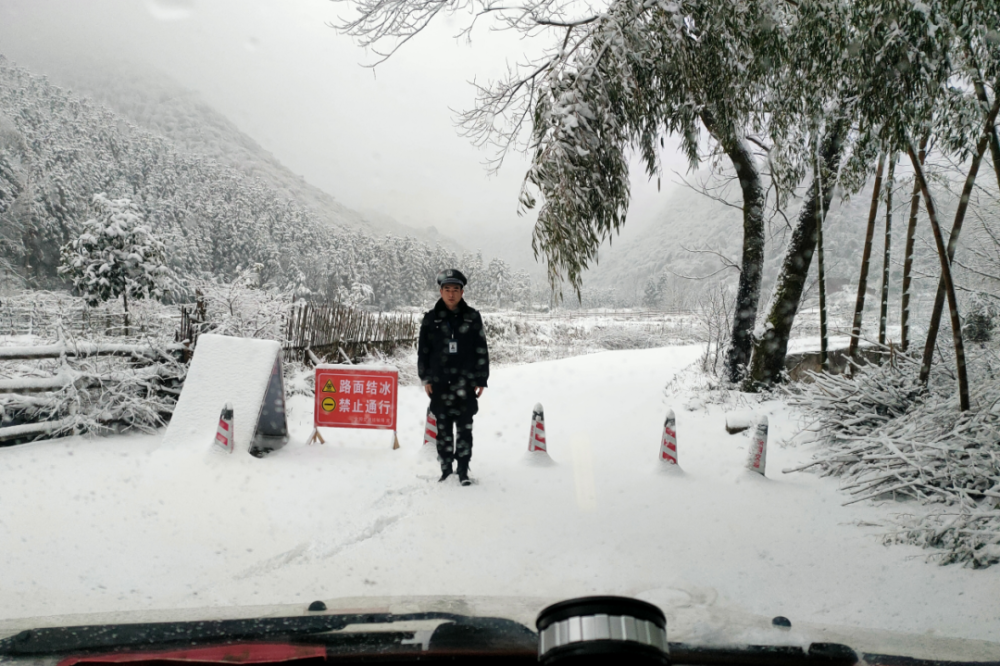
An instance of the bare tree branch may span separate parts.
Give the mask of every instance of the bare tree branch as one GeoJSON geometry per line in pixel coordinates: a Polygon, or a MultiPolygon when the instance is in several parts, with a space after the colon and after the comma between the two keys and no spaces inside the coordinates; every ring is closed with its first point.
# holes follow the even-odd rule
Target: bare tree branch
{"type": "Polygon", "coordinates": [[[739,263],[717,251],[701,249],[690,249],[682,245],[679,246],[686,251],[693,254],[707,254],[715,256],[723,262],[725,268],[734,268],[739,272],[741,269],[739,263]]]}
{"type": "Polygon", "coordinates": [[[666,270],[677,277],[690,280],[704,280],[715,276],[731,268],[739,269],[738,267],[724,266],[724,267],[710,274],[703,276],[689,276],[678,273],[668,268],[666,270]]]}
{"type": "MultiPolygon", "coordinates": [[[[723,197],[712,193],[712,190],[703,184],[697,185],[691,183],[675,170],[671,170],[681,180],[684,185],[708,198],[741,211],[743,210],[742,205],[733,204],[723,197]]],[[[720,190],[722,186],[715,188],[720,190]]]]}

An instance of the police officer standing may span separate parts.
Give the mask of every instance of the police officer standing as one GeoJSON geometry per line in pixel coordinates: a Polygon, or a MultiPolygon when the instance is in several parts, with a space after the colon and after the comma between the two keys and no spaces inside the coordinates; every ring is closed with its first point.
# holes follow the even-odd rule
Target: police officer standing
{"type": "Polygon", "coordinates": [[[430,409],[437,421],[437,449],[442,471],[439,481],[445,481],[453,472],[453,460],[457,462],[457,472],[461,485],[471,485],[468,473],[473,441],[472,433],[473,419],[478,410],[478,398],[487,385],[489,374],[489,360],[487,342],[480,313],[462,299],[467,278],[458,269],[447,269],[437,275],[441,299],[423,316],[418,340],[418,374],[430,399],[430,409]]]}

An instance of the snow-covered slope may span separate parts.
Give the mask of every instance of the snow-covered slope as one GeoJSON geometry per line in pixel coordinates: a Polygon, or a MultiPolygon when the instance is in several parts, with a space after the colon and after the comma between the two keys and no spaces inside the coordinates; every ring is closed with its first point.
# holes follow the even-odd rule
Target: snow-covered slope
{"type": "Polygon", "coordinates": [[[316,187],[294,173],[227,118],[206,104],[198,94],[184,88],[157,70],[134,61],[111,61],[88,54],[69,59],[42,52],[29,51],[19,54],[35,73],[46,75],[52,82],[105,105],[132,123],[166,138],[178,149],[214,160],[267,184],[279,197],[293,200],[327,224],[372,234],[389,234],[414,237],[430,243],[439,243],[453,250],[463,250],[454,240],[434,231],[407,226],[387,216],[361,213],[344,206],[330,194],[316,187]]]}
{"type": "MultiPolygon", "coordinates": [[[[315,212],[270,185],[244,164],[229,166],[213,159],[238,160],[240,154],[227,150],[222,140],[205,139],[212,156],[193,152],[156,132],[136,126],[120,114],[19,67],[0,55],[0,268],[9,266],[34,285],[59,286],[60,247],[77,236],[83,223],[93,214],[92,203],[95,194],[128,199],[140,205],[145,220],[167,247],[167,262],[185,279],[208,277],[231,281],[252,266],[263,286],[308,288],[332,298],[360,283],[373,290],[374,304],[386,308],[427,299],[424,292],[441,266],[459,263],[452,251],[411,238],[374,236],[315,212]]],[[[196,117],[166,113],[163,117],[177,121],[182,140],[200,127],[196,117]]]]}
{"type": "Polygon", "coordinates": [[[0,450],[0,565],[4,579],[0,618],[98,611],[299,603],[322,598],[440,595],[566,598],[595,592],[634,595],[656,603],[667,611],[672,640],[769,640],[768,618],[784,614],[797,628],[777,640],[804,641],[810,625],[840,625],[840,635],[867,636],[880,629],[990,641],[1000,625],[1000,578],[995,571],[929,565],[918,548],[881,545],[888,515],[907,506],[840,505],[845,499],[832,479],[780,472],[810,459],[808,445],[787,445],[797,426],[789,412],[777,402],[708,404],[684,368],[697,358],[700,348],[680,347],[599,354],[495,370],[476,419],[472,473],[477,485],[438,484],[435,456],[421,447],[426,398],[418,387],[404,387],[400,396],[400,450],[391,450],[392,433],[328,429],[326,446],[304,444],[311,429],[311,400],[291,399],[291,443],[263,461],[245,454],[212,454],[209,441],[191,443],[187,451],[161,446],[162,435],[59,440],[0,450]],[[727,410],[768,415],[771,429],[767,479],[744,470],[748,439],[723,430],[727,410]],[[666,409],[676,410],[681,474],[664,474],[656,457],[666,409]],[[531,407],[543,402],[552,465],[531,464],[526,453],[531,407]]]}

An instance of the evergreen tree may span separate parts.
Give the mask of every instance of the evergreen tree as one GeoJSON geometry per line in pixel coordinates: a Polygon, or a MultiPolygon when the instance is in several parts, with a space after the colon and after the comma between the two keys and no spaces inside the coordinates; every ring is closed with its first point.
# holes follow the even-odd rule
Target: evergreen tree
{"type": "Polygon", "coordinates": [[[120,297],[123,301],[126,329],[129,325],[128,299],[160,298],[169,275],[165,262],[165,245],[146,228],[140,208],[128,199],[109,199],[103,194],[97,194],[93,201],[97,216],[86,221],[79,236],[61,248],[60,272],[70,278],[75,289],[82,293],[91,305],[120,297]]]}

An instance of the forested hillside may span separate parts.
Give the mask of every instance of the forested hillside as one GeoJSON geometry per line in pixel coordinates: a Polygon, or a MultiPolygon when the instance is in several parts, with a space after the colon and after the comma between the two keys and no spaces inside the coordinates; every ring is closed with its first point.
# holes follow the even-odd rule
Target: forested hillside
{"type": "Polygon", "coordinates": [[[21,64],[31,71],[42,72],[54,83],[106,106],[132,123],[167,138],[177,150],[206,156],[264,182],[281,197],[294,200],[321,220],[374,235],[385,234],[413,236],[422,241],[460,251],[459,244],[433,230],[408,227],[387,216],[360,213],[343,205],[332,196],[294,173],[224,116],[205,103],[198,94],[182,87],[164,74],[135,62],[115,62],[109,59],[80,55],[74,59],[47,58],[44,53],[31,53],[31,60],[21,64]]]}
{"type": "MultiPolygon", "coordinates": [[[[0,56],[0,251],[8,276],[32,286],[53,286],[63,284],[57,273],[60,247],[72,239],[91,214],[92,198],[100,192],[111,198],[126,198],[138,203],[150,228],[167,244],[169,264],[183,279],[212,278],[229,282],[246,268],[253,268],[261,285],[310,290],[332,298],[345,292],[366,295],[369,303],[383,307],[425,301],[436,271],[443,265],[469,266],[474,272],[477,256],[457,257],[453,251],[408,238],[367,236],[349,225],[321,218],[283,189],[216,159],[178,146],[157,132],[141,128],[106,107],[55,86],[0,56]]],[[[515,284],[511,275],[495,298],[510,301],[515,284]]],[[[499,264],[493,267],[497,273],[507,269],[499,264]]]]}

